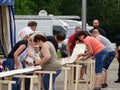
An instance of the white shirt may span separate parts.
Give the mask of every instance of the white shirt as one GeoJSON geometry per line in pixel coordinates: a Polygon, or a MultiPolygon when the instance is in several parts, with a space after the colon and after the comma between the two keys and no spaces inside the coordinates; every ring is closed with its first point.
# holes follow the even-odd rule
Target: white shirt
{"type": "MultiPolygon", "coordinates": [[[[35,55],[38,60],[40,59],[39,53],[41,52],[39,52],[37,53],[34,48],[30,47],[29,50],[33,55],[35,55]]],[[[28,56],[26,57],[26,61],[33,63],[34,59],[28,56]]],[[[32,67],[27,64],[26,65],[26,66],[27,67],[32,67]]]]}
{"type": "Polygon", "coordinates": [[[30,34],[34,32],[34,30],[33,32],[29,26],[28,26],[24,28],[23,28],[20,30],[19,31],[17,35],[17,42],[21,40],[23,40],[23,39],[25,36],[30,34]]]}

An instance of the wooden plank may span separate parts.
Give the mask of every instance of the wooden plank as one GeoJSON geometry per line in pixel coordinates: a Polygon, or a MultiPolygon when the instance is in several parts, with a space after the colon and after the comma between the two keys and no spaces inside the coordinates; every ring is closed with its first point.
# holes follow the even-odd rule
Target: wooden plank
{"type": "Polygon", "coordinates": [[[5,80],[0,80],[0,90],[2,90],[2,84],[7,84],[8,86],[8,90],[12,90],[12,84],[15,84],[16,82],[17,81],[5,80]]]}
{"type": "Polygon", "coordinates": [[[84,53],[86,49],[85,44],[76,44],[73,50],[73,52],[71,56],[66,58],[61,58],[60,61],[62,65],[69,63],[71,63],[75,62],[76,58],[77,60],[78,54],[84,53]]]}
{"type": "Polygon", "coordinates": [[[30,67],[22,69],[18,69],[9,71],[1,72],[0,74],[0,78],[14,75],[25,73],[34,71],[39,70],[41,70],[41,66],[32,66],[34,67],[30,67]]]}

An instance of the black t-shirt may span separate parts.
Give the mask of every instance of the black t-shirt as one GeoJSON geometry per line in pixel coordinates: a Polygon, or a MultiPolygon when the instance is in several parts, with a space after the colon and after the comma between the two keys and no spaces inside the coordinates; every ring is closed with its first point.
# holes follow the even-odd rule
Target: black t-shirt
{"type": "MultiPolygon", "coordinates": [[[[99,33],[104,36],[106,37],[106,33],[103,29],[99,28],[98,29],[99,33]]],[[[92,33],[92,32],[94,29],[94,27],[91,31],[90,29],[90,33],[92,33]]]]}
{"type": "Polygon", "coordinates": [[[19,55],[26,49],[28,44],[28,40],[22,40],[18,42],[17,42],[8,55],[8,58],[14,58],[14,54],[16,50],[21,46],[19,45],[25,45],[26,47],[19,55]]]}
{"type": "Polygon", "coordinates": [[[57,52],[58,46],[58,42],[56,41],[54,36],[47,36],[47,40],[51,42],[54,46],[57,52]]]}
{"type": "Polygon", "coordinates": [[[116,39],[116,45],[117,47],[120,46],[120,34],[116,39]]]}

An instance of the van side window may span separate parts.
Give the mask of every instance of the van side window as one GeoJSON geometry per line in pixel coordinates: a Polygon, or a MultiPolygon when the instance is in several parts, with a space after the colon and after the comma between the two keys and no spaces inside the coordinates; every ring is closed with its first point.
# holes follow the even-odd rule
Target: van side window
{"type": "Polygon", "coordinates": [[[53,26],[53,35],[57,35],[57,33],[61,32],[66,33],[64,28],[60,26],[53,26]]]}

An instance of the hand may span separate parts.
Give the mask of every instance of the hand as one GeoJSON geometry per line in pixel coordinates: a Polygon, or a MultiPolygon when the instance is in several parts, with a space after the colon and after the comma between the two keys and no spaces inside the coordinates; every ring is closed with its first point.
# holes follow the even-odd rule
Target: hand
{"type": "Polygon", "coordinates": [[[15,69],[20,69],[21,67],[19,62],[17,63],[15,63],[15,69]]]}
{"type": "Polygon", "coordinates": [[[83,61],[87,60],[83,57],[81,58],[79,59],[83,61]]]}
{"type": "Polygon", "coordinates": [[[84,55],[82,54],[78,54],[77,58],[79,58],[80,57],[84,55]]]}
{"type": "Polygon", "coordinates": [[[119,55],[117,52],[116,57],[118,60],[119,55]]]}
{"type": "Polygon", "coordinates": [[[28,62],[26,63],[30,66],[34,66],[34,63],[30,62],[28,62]]]}
{"type": "Polygon", "coordinates": [[[37,66],[36,62],[34,61],[33,60],[34,66],[37,66]]]}
{"type": "Polygon", "coordinates": [[[33,61],[34,65],[34,66],[41,65],[40,62],[41,61],[36,60],[38,61],[33,61]]]}
{"type": "Polygon", "coordinates": [[[27,55],[32,58],[33,56],[31,52],[33,51],[29,51],[28,50],[27,55]]]}
{"type": "Polygon", "coordinates": [[[85,56],[81,56],[76,59],[81,60],[83,61],[86,60],[85,56]]]}

